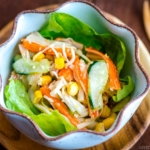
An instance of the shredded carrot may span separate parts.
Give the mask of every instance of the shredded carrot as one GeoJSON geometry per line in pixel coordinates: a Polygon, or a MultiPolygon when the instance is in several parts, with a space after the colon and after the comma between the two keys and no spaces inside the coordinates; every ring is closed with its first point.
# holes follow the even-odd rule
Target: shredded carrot
{"type": "MultiPolygon", "coordinates": [[[[41,51],[45,49],[47,46],[45,46],[32,42],[27,41],[26,39],[22,39],[22,43],[24,47],[25,48],[32,52],[35,52],[36,53],[41,51]]],[[[44,53],[48,55],[54,55],[54,53],[52,49],[50,48],[48,48],[44,53]]],[[[65,46],[66,54],[69,58],[70,57],[72,56],[71,51],[71,49],[66,47],[65,46]]],[[[55,50],[60,53],[62,53],[62,47],[56,47],[55,50]]]]}
{"type": "Polygon", "coordinates": [[[84,49],[88,52],[93,53],[100,56],[107,62],[109,71],[110,87],[112,90],[117,90],[121,89],[120,83],[119,80],[117,71],[116,67],[111,59],[106,55],[105,55],[99,51],[95,49],[90,47],[91,48],[88,48],[84,49]]]}
{"type": "Polygon", "coordinates": [[[66,80],[70,82],[71,81],[74,79],[73,75],[73,71],[68,67],[69,68],[64,68],[59,71],[58,74],[59,76],[63,76],[66,80]]]}
{"type": "Polygon", "coordinates": [[[41,91],[43,95],[45,95],[53,100],[53,102],[52,102],[55,108],[59,110],[60,114],[61,113],[69,119],[71,123],[77,127],[78,122],[79,123],[77,119],[78,118],[73,117],[75,116],[71,114],[70,113],[67,107],[61,100],[51,96],[50,93],[50,89],[46,86],[44,86],[40,88],[40,92],[41,91]]]}

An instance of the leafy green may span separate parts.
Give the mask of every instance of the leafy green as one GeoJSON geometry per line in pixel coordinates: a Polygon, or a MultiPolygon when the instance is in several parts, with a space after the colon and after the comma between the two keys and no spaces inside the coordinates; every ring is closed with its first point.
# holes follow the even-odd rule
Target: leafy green
{"type": "Polygon", "coordinates": [[[123,88],[120,90],[118,90],[116,96],[113,96],[113,100],[116,102],[120,101],[121,100],[131,93],[134,87],[134,84],[132,78],[129,76],[125,77],[124,79],[120,79],[120,81],[124,83],[123,88]]]}
{"type": "MultiPolygon", "coordinates": [[[[126,55],[126,50],[125,46],[121,40],[116,36],[110,33],[102,34],[97,33],[93,28],[81,21],[74,17],[64,13],[60,13],[54,12],[56,13],[51,13],[48,21],[43,27],[40,31],[41,35],[46,38],[50,39],[54,39],[58,37],[71,38],[76,41],[82,43],[86,47],[92,47],[102,52],[107,54],[112,60],[116,66],[119,75],[123,67],[125,61],[126,55]]],[[[5,100],[6,105],[8,109],[24,114],[31,118],[47,135],[56,136],[76,129],[65,117],[56,110],[53,111],[49,114],[39,112],[30,99],[29,95],[26,91],[25,85],[19,80],[11,80],[4,90],[5,100]]],[[[45,73],[49,71],[49,62],[44,60],[43,62],[35,62],[31,60],[18,57],[14,59],[13,67],[15,71],[19,74],[45,73]],[[43,68],[44,65],[44,70],[43,68]]],[[[130,94],[134,87],[134,84],[131,78],[128,76],[123,79],[119,80],[124,84],[122,89],[117,91],[116,95],[114,96],[112,101],[116,104],[112,109],[113,112],[117,112],[121,110],[127,103],[130,99],[130,94]]]]}
{"type": "Polygon", "coordinates": [[[117,104],[113,106],[111,110],[113,112],[118,112],[129,102],[131,97],[130,96],[129,94],[128,96],[124,98],[120,101],[117,103],[115,103],[117,104]]]}
{"type": "Polygon", "coordinates": [[[22,114],[24,114],[31,118],[43,131],[44,132],[48,135],[54,136],[62,134],[76,129],[71,123],[67,121],[65,117],[58,112],[57,110],[53,111],[49,114],[45,114],[40,112],[36,109],[32,103],[29,98],[29,94],[26,91],[24,84],[19,80],[11,80],[4,90],[5,100],[7,108],[13,111],[18,112],[22,114]]]}
{"type": "Polygon", "coordinates": [[[8,83],[10,84],[6,86],[4,92],[6,105],[7,107],[8,108],[16,112],[18,112],[28,115],[38,114],[40,113],[34,106],[30,100],[28,93],[26,91],[25,87],[21,81],[19,80],[12,80],[8,83]]]}
{"type": "Polygon", "coordinates": [[[59,113],[58,110],[56,110],[52,111],[50,114],[46,114],[44,113],[37,115],[39,116],[32,115],[34,116],[30,116],[33,121],[37,123],[44,132],[48,135],[54,136],[63,134],[64,133],[71,131],[76,130],[76,129],[72,124],[65,120],[67,119],[59,113]]]}
{"type": "Polygon", "coordinates": [[[126,49],[124,45],[120,39],[114,35],[112,34],[107,33],[105,34],[99,34],[95,32],[93,28],[81,21],[74,17],[64,13],[60,13],[54,12],[53,14],[52,12],[48,21],[44,27],[40,30],[41,35],[46,38],[53,39],[57,38],[58,37],[63,37],[67,38],[69,37],[80,43],[84,44],[84,46],[88,47],[92,47],[103,52],[103,53],[107,53],[111,59],[112,59],[116,66],[119,74],[124,64],[124,63],[126,55],[126,49]]]}

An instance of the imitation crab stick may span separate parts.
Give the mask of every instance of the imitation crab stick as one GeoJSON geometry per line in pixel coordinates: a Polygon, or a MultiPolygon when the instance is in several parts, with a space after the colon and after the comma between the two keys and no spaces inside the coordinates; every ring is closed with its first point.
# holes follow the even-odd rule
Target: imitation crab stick
{"type": "Polygon", "coordinates": [[[101,111],[99,110],[92,110],[90,107],[89,111],[91,118],[96,118],[100,117],[101,113],[101,111]]]}
{"type": "Polygon", "coordinates": [[[64,68],[59,71],[58,74],[59,76],[63,76],[67,81],[72,81],[74,79],[73,75],[73,71],[68,67],[69,68],[64,68]]]}
{"type": "Polygon", "coordinates": [[[100,116],[100,112],[98,111],[92,110],[91,106],[90,105],[87,93],[88,93],[88,74],[86,65],[83,60],[82,62],[79,58],[80,57],[76,57],[75,61],[74,62],[74,67],[73,72],[74,70],[74,75],[76,79],[79,83],[83,90],[85,94],[88,106],[89,114],[92,118],[96,118],[100,116]]]}
{"type": "Polygon", "coordinates": [[[73,71],[75,76],[83,89],[86,94],[88,91],[88,76],[86,64],[85,64],[83,60],[82,62],[79,58],[79,57],[76,56],[75,60],[73,64],[74,64],[74,68],[73,71]]]}
{"type": "Polygon", "coordinates": [[[42,93],[44,95],[52,99],[54,101],[52,102],[55,108],[59,110],[60,114],[61,113],[68,118],[73,125],[77,126],[78,122],[79,123],[77,119],[72,115],[70,113],[67,107],[61,100],[51,96],[50,93],[50,89],[46,86],[44,86],[40,88],[40,90],[42,93]]]}
{"type": "MultiPolygon", "coordinates": [[[[22,43],[24,48],[28,49],[30,51],[36,53],[41,51],[45,49],[47,46],[41,45],[37,43],[33,42],[29,42],[28,40],[24,39],[22,39],[22,43]]],[[[55,54],[50,46],[44,53],[50,55],[54,55],[55,54]]],[[[65,46],[66,54],[69,58],[70,57],[72,56],[70,48],[66,47],[65,46]]],[[[55,50],[60,53],[62,53],[62,47],[55,47],[55,50]]]]}
{"type": "Polygon", "coordinates": [[[107,63],[109,68],[108,67],[109,71],[110,84],[110,88],[114,90],[118,90],[121,89],[120,83],[119,80],[117,71],[115,66],[113,62],[110,58],[99,51],[93,48],[85,48],[86,51],[92,53],[93,53],[102,57],[107,63]]]}

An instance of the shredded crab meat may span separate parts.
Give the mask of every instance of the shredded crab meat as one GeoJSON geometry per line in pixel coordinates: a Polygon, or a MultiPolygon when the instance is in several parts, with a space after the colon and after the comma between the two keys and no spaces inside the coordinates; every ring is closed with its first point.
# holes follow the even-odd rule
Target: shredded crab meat
{"type": "Polygon", "coordinates": [[[71,65],[72,65],[75,60],[75,48],[73,47],[71,47],[71,52],[72,56],[71,60],[66,63],[66,67],[70,66],[71,65]]]}
{"type": "Polygon", "coordinates": [[[29,51],[25,48],[24,48],[22,44],[20,44],[18,45],[22,58],[25,58],[30,59],[30,55],[29,51]]]}
{"type": "Polygon", "coordinates": [[[59,57],[59,53],[55,50],[54,45],[53,43],[50,47],[54,53],[57,59],[59,57]]]}
{"type": "Polygon", "coordinates": [[[71,65],[72,65],[75,60],[75,52],[76,48],[74,47],[70,47],[71,51],[72,58],[71,59],[71,60],[68,59],[66,53],[66,48],[65,50],[66,47],[65,42],[62,47],[62,52],[65,59],[67,63],[66,64],[66,68],[71,65]]]}
{"type": "Polygon", "coordinates": [[[50,47],[51,49],[54,53],[57,58],[59,57],[59,53],[55,50],[54,45],[56,44],[52,44],[46,47],[46,48],[39,52],[35,55],[34,60],[37,58],[35,57],[37,57],[42,53],[43,53],[49,49],[50,47]]]}
{"type": "Polygon", "coordinates": [[[37,84],[40,84],[40,78],[42,74],[30,74],[32,75],[28,75],[27,79],[30,85],[35,86],[37,86],[37,84]]]}
{"type": "Polygon", "coordinates": [[[62,50],[63,55],[66,61],[69,62],[69,61],[66,54],[66,50],[65,49],[66,45],[67,44],[63,43],[62,50]]]}
{"type": "Polygon", "coordinates": [[[53,99],[50,98],[45,95],[44,96],[44,97],[51,105],[55,110],[55,108],[53,104],[54,100],[53,102],[53,99]]]}
{"type": "Polygon", "coordinates": [[[26,40],[30,41],[28,42],[33,42],[40,43],[36,41],[39,41],[39,39],[43,39],[42,40],[44,44],[42,44],[48,46],[43,50],[39,52],[35,55],[33,59],[35,60],[37,56],[38,57],[41,53],[43,53],[49,49],[50,47],[51,49],[54,53],[57,59],[59,56],[61,55],[56,51],[55,46],[58,47],[62,47],[62,52],[65,59],[67,63],[66,62],[66,67],[67,67],[73,63],[75,59],[75,52],[76,48],[70,45],[67,45],[67,47],[71,49],[71,52],[72,56],[71,60],[68,60],[66,53],[66,44],[68,43],[60,42],[51,42],[53,41],[49,42],[45,41],[47,39],[42,38],[42,36],[38,33],[33,33],[27,37],[26,40]],[[47,44],[50,43],[49,45],[47,44]]]}
{"type": "Polygon", "coordinates": [[[61,78],[60,80],[58,80],[54,83],[53,88],[54,89],[50,92],[51,96],[56,97],[58,97],[58,91],[64,86],[66,85],[64,83],[61,78]]]}
{"type": "Polygon", "coordinates": [[[57,93],[62,100],[63,103],[63,97],[61,91],[57,91],[59,92],[57,93]]]}
{"type": "MultiPolygon", "coordinates": [[[[67,86],[68,83],[67,82],[64,78],[65,77],[59,77],[57,81],[55,79],[49,86],[49,88],[52,92],[58,85],[59,84],[61,83],[62,85],[67,86]],[[58,82],[59,82],[59,83],[58,83],[58,82]]],[[[59,91],[59,90],[58,89],[58,91],[59,91]]]]}
{"type": "Polygon", "coordinates": [[[77,49],[75,52],[77,54],[83,58],[89,63],[87,64],[91,64],[92,62],[87,56],[83,55],[82,51],[77,49]]]}
{"type": "Polygon", "coordinates": [[[68,84],[68,83],[62,75],[60,78],[66,87],[68,84]]]}
{"type": "Polygon", "coordinates": [[[51,103],[55,102],[52,100],[54,99],[49,98],[48,96],[44,95],[44,98],[50,102],[51,103]]]}
{"type": "Polygon", "coordinates": [[[57,41],[60,41],[65,42],[72,45],[73,46],[79,49],[83,49],[83,44],[76,42],[71,38],[57,38],[57,41]]]}
{"type": "Polygon", "coordinates": [[[82,129],[85,128],[85,127],[90,125],[92,123],[88,122],[82,122],[84,123],[79,123],[77,126],[78,129],[82,129]]]}
{"type": "Polygon", "coordinates": [[[57,79],[58,77],[58,71],[51,71],[51,74],[55,76],[57,79]]]}
{"type": "Polygon", "coordinates": [[[83,73],[84,69],[85,71],[87,67],[82,59],[80,59],[80,64],[79,62],[80,69],[83,73]]]}
{"type": "Polygon", "coordinates": [[[49,87],[50,90],[54,90],[55,86],[55,84],[56,80],[54,80],[49,86],[49,87]]]}
{"type": "Polygon", "coordinates": [[[54,77],[58,78],[58,71],[55,67],[54,63],[53,62],[50,66],[50,72],[51,76],[56,76],[54,77]]]}
{"type": "Polygon", "coordinates": [[[48,108],[45,107],[39,104],[34,104],[34,106],[42,112],[48,114],[50,114],[51,113],[48,108]]]}
{"type": "Polygon", "coordinates": [[[72,112],[77,112],[79,115],[79,117],[84,117],[88,115],[88,111],[87,108],[83,107],[85,106],[83,105],[74,98],[67,93],[65,89],[65,87],[63,87],[62,90],[62,96],[63,102],[65,102],[68,107],[69,107],[72,112]]]}
{"type": "Polygon", "coordinates": [[[82,118],[78,118],[78,119],[80,122],[77,126],[78,129],[81,129],[87,127],[93,129],[94,129],[97,123],[95,120],[96,119],[90,118],[86,118],[88,119],[82,118]]]}
{"type": "Polygon", "coordinates": [[[53,42],[44,38],[42,37],[44,36],[40,36],[42,35],[38,32],[33,32],[27,36],[26,39],[29,43],[33,43],[31,42],[37,43],[41,45],[42,45],[46,46],[51,45],[49,44],[53,42]]]}
{"type": "Polygon", "coordinates": [[[80,102],[84,102],[85,97],[84,92],[81,86],[79,86],[79,91],[77,96],[77,100],[80,102]]]}
{"type": "Polygon", "coordinates": [[[72,64],[68,67],[73,70],[74,69],[74,65],[72,64]]]}
{"type": "Polygon", "coordinates": [[[76,110],[74,107],[73,103],[71,102],[69,97],[68,97],[64,91],[65,88],[63,86],[62,91],[63,92],[59,92],[59,94],[61,97],[63,102],[70,108],[71,112],[75,112],[76,110]]]}

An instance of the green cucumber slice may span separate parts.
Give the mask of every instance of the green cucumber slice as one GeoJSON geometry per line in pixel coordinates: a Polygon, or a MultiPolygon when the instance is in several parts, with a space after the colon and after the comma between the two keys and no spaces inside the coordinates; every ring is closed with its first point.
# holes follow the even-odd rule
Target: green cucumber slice
{"type": "Polygon", "coordinates": [[[88,95],[91,108],[95,110],[99,110],[103,107],[103,103],[102,94],[104,90],[106,83],[107,85],[108,77],[108,67],[106,62],[102,60],[98,61],[94,61],[89,67],[88,72],[88,95]]]}
{"type": "Polygon", "coordinates": [[[49,71],[50,63],[47,59],[43,59],[39,61],[34,61],[26,58],[22,58],[18,60],[13,63],[13,67],[15,71],[19,74],[24,74],[24,75],[36,73],[47,73],[49,71]]]}

